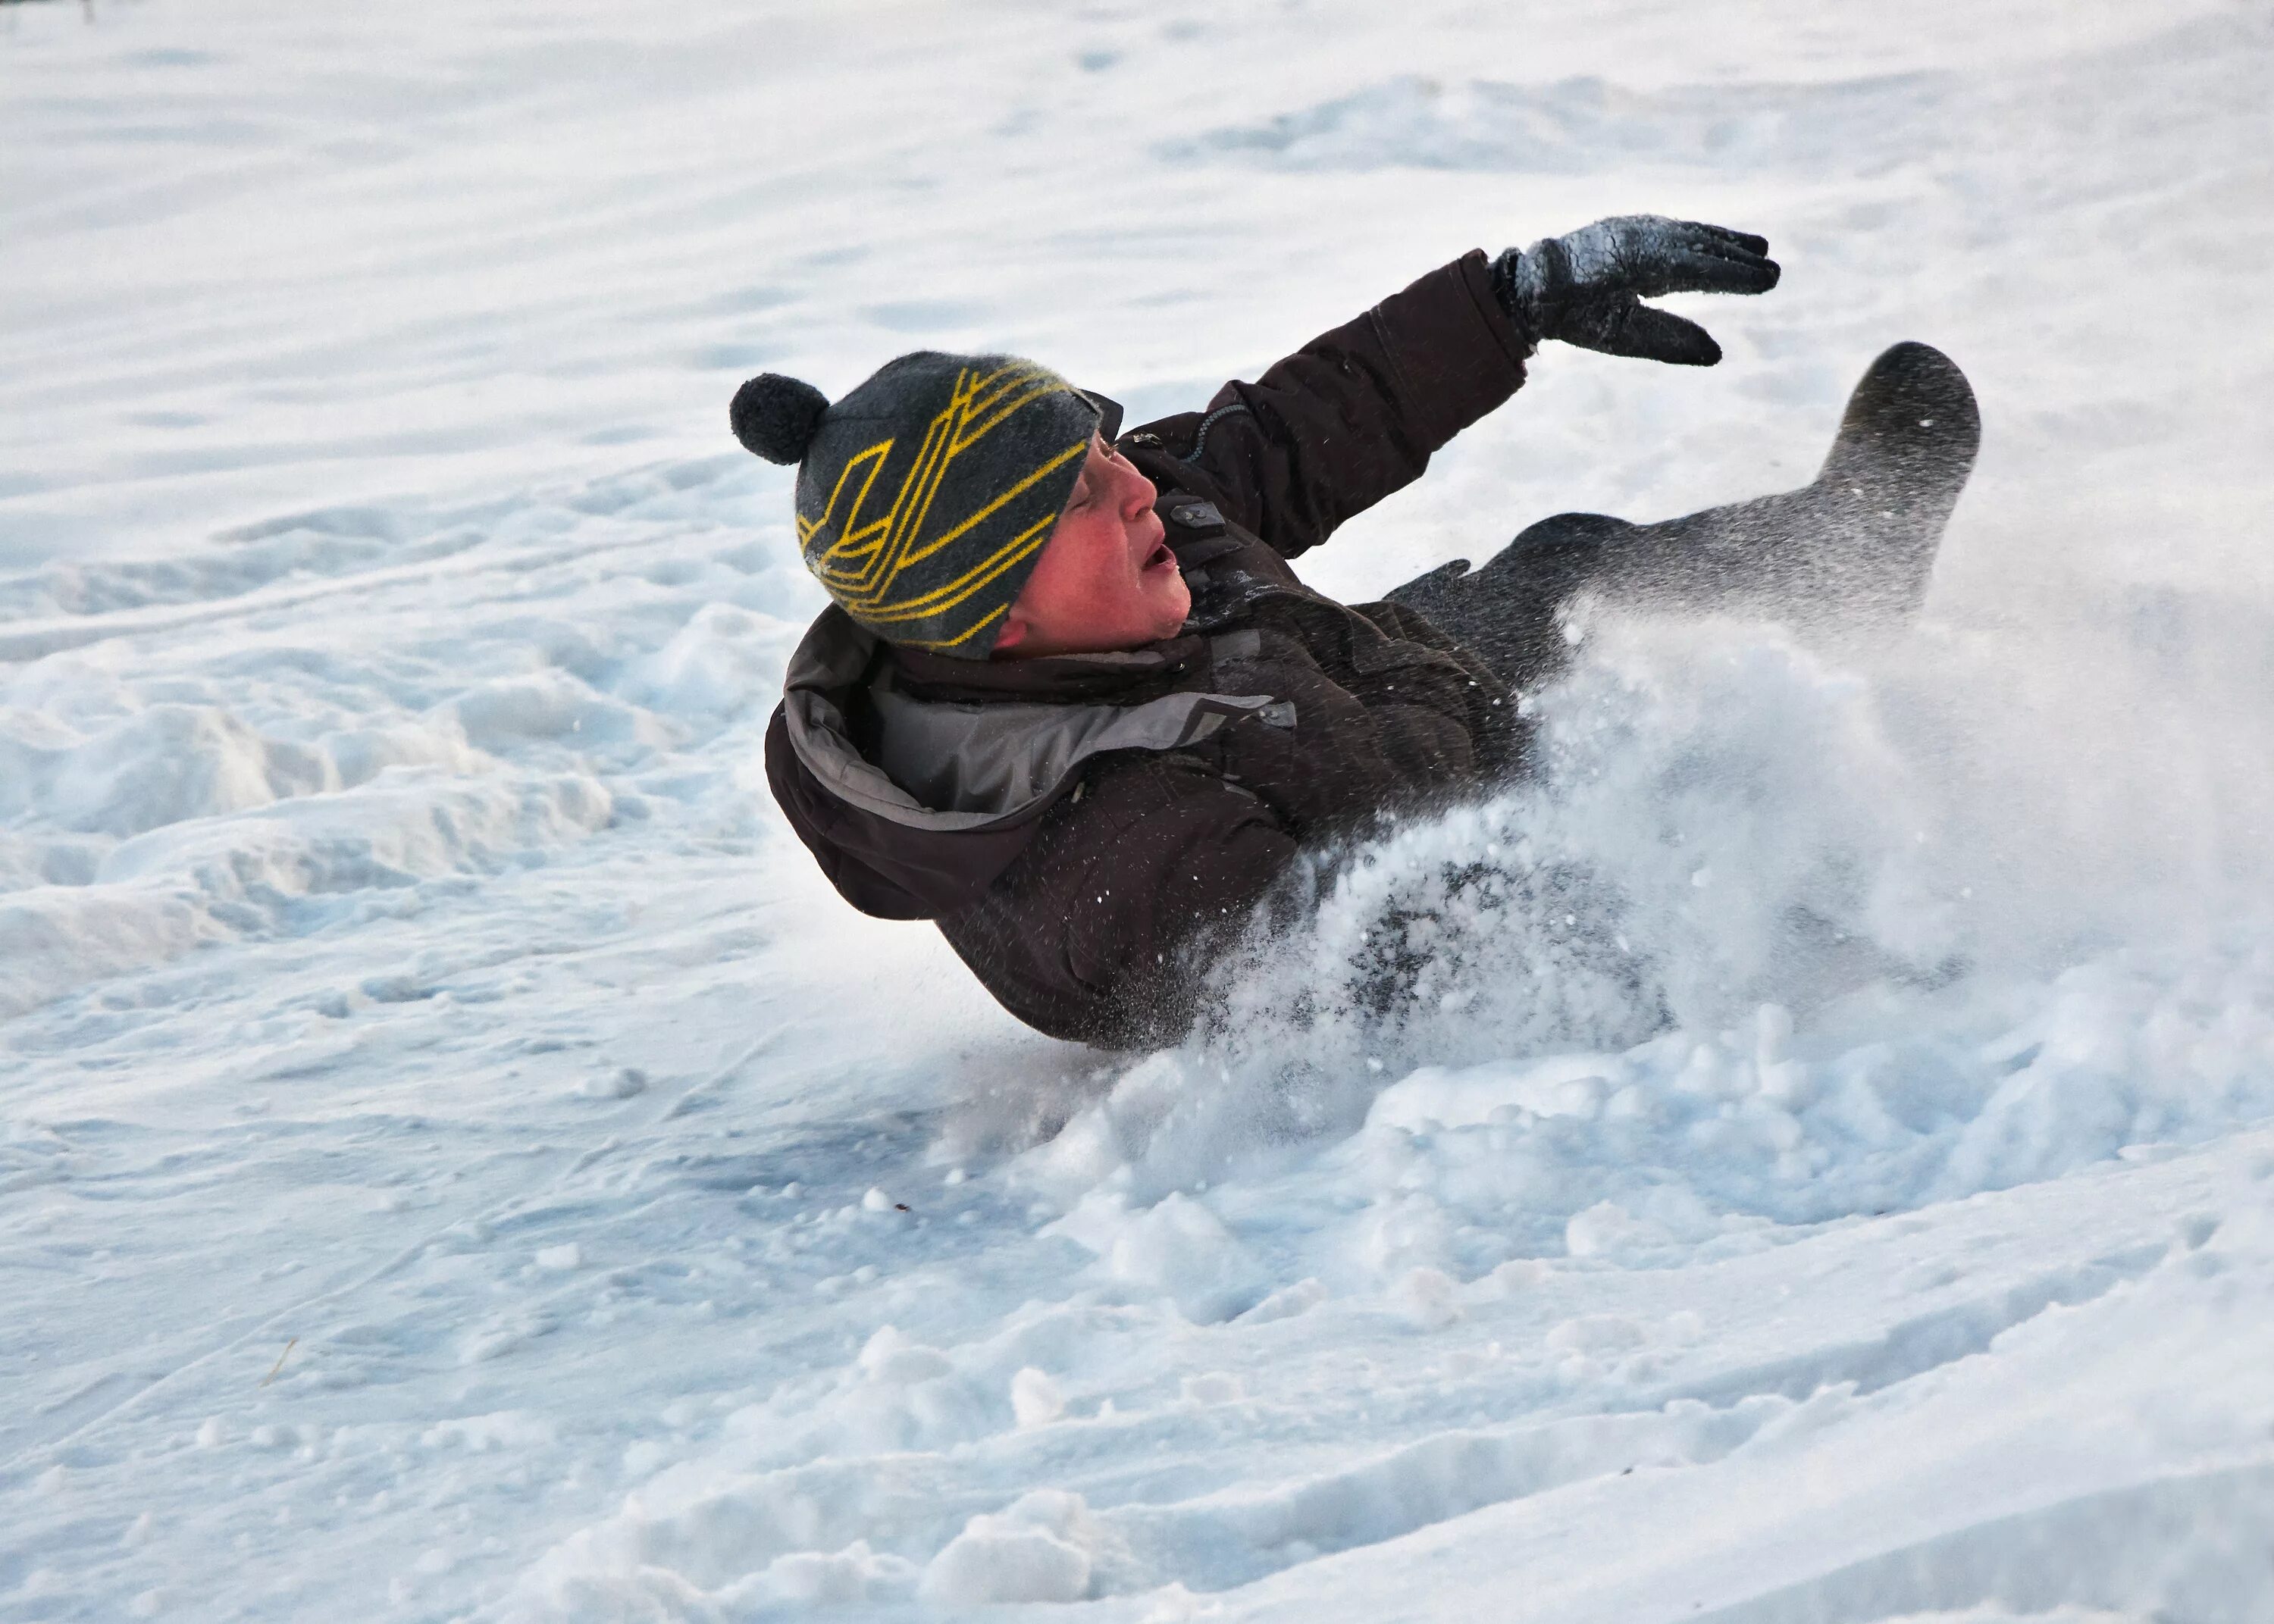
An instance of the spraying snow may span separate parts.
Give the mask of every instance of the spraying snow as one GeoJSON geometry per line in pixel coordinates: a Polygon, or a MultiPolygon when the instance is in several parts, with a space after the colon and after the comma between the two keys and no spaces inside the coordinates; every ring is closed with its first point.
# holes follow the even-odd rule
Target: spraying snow
{"type": "Polygon", "coordinates": [[[1009,1603],[1108,1620],[1467,1617],[2068,1624],[2262,1618],[2274,1499],[2274,575],[2268,568],[2274,29],[2259,4],[1474,9],[1299,7],[308,7],[97,4],[0,6],[9,266],[0,312],[0,1618],[950,1618],[1009,1603]],[[1256,936],[1209,1026],[1162,1054],[1112,1056],[1039,1040],[996,1011],[930,932],[850,914],[774,814],[757,754],[787,652],[820,602],[787,535],[787,480],[726,440],[725,401],[760,367],[839,387],[917,344],[1034,353],[1148,413],[1186,406],[1451,254],[1652,207],[1765,231],[1788,271],[1774,296],[1711,307],[1727,361],[1693,378],[1551,350],[1520,396],[1303,568],[1352,602],[1562,508],[1653,519],[1803,480],[1862,363],[1903,336],[1947,348],[1980,390],[1987,438],[1918,628],[1833,647],[1753,623],[1597,617],[1541,720],[1539,779],[1320,865],[1306,923],[1256,936]]]}

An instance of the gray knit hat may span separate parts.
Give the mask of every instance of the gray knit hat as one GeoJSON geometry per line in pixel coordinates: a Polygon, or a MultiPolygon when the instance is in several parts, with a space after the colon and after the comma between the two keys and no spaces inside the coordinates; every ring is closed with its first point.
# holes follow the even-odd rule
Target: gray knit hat
{"type": "Polygon", "coordinates": [[[809,384],[770,372],[747,381],[735,395],[729,415],[737,440],[758,456],[799,466],[794,494],[799,541],[807,567],[848,615],[887,642],[954,657],[987,659],[1003,618],[1020,591],[1081,472],[1091,434],[1106,420],[1105,406],[1035,363],[1006,356],[961,356],[924,351],[898,357],[833,405],[809,384]]]}

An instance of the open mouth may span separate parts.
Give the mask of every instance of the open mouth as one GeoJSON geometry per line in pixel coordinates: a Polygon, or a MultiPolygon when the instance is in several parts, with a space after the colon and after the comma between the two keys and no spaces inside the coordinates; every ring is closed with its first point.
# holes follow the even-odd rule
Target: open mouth
{"type": "Polygon", "coordinates": [[[1176,564],[1175,554],[1164,540],[1157,544],[1143,562],[1141,568],[1145,574],[1164,567],[1173,568],[1176,564]]]}

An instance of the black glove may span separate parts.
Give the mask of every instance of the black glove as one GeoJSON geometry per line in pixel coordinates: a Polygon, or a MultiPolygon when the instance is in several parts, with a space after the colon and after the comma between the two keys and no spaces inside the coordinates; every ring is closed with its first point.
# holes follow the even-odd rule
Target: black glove
{"type": "Polygon", "coordinates": [[[1781,274],[1763,237],[1714,226],[1648,214],[1605,219],[1562,237],[1545,239],[1521,252],[1508,249],[1493,262],[1494,286],[1516,327],[1531,345],[1551,338],[1601,352],[1683,365],[1711,365],[1721,359],[1721,350],[1702,327],[1639,302],[1643,298],[1690,291],[1758,294],[1774,288],[1781,274]]]}

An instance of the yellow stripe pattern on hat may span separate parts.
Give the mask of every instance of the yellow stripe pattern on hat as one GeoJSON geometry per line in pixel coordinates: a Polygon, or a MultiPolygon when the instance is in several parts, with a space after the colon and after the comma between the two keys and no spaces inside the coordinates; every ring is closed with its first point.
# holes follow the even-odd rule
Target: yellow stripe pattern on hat
{"type": "Polygon", "coordinates": [[[983,613],[953,635],[921,639],[893,635],[893,628],[952,614],[1047,543],[1058,515],[1054,510],[1021,530],[950,580],[907,597],[894,596],[902,572],[947,548],[1005,506],[1088,452],[1087,438],[1055,453],[969,514],[932,515],[933,500],[951,466],[1027,405],[1049,395],[1073,390],[1058,374],[1031,363],[1020,362],[988,371],[966,368],[960,372],[948,404],[929,422],[922,445],[885,514],[865,518],[896,440],[887,437],[848,459],[819,518],[798,517],[800,548],[825,590],[853,617],[892,642],[937,650],[962,645],[999,618],[1005,605],[989,597],[983,613]]]}

